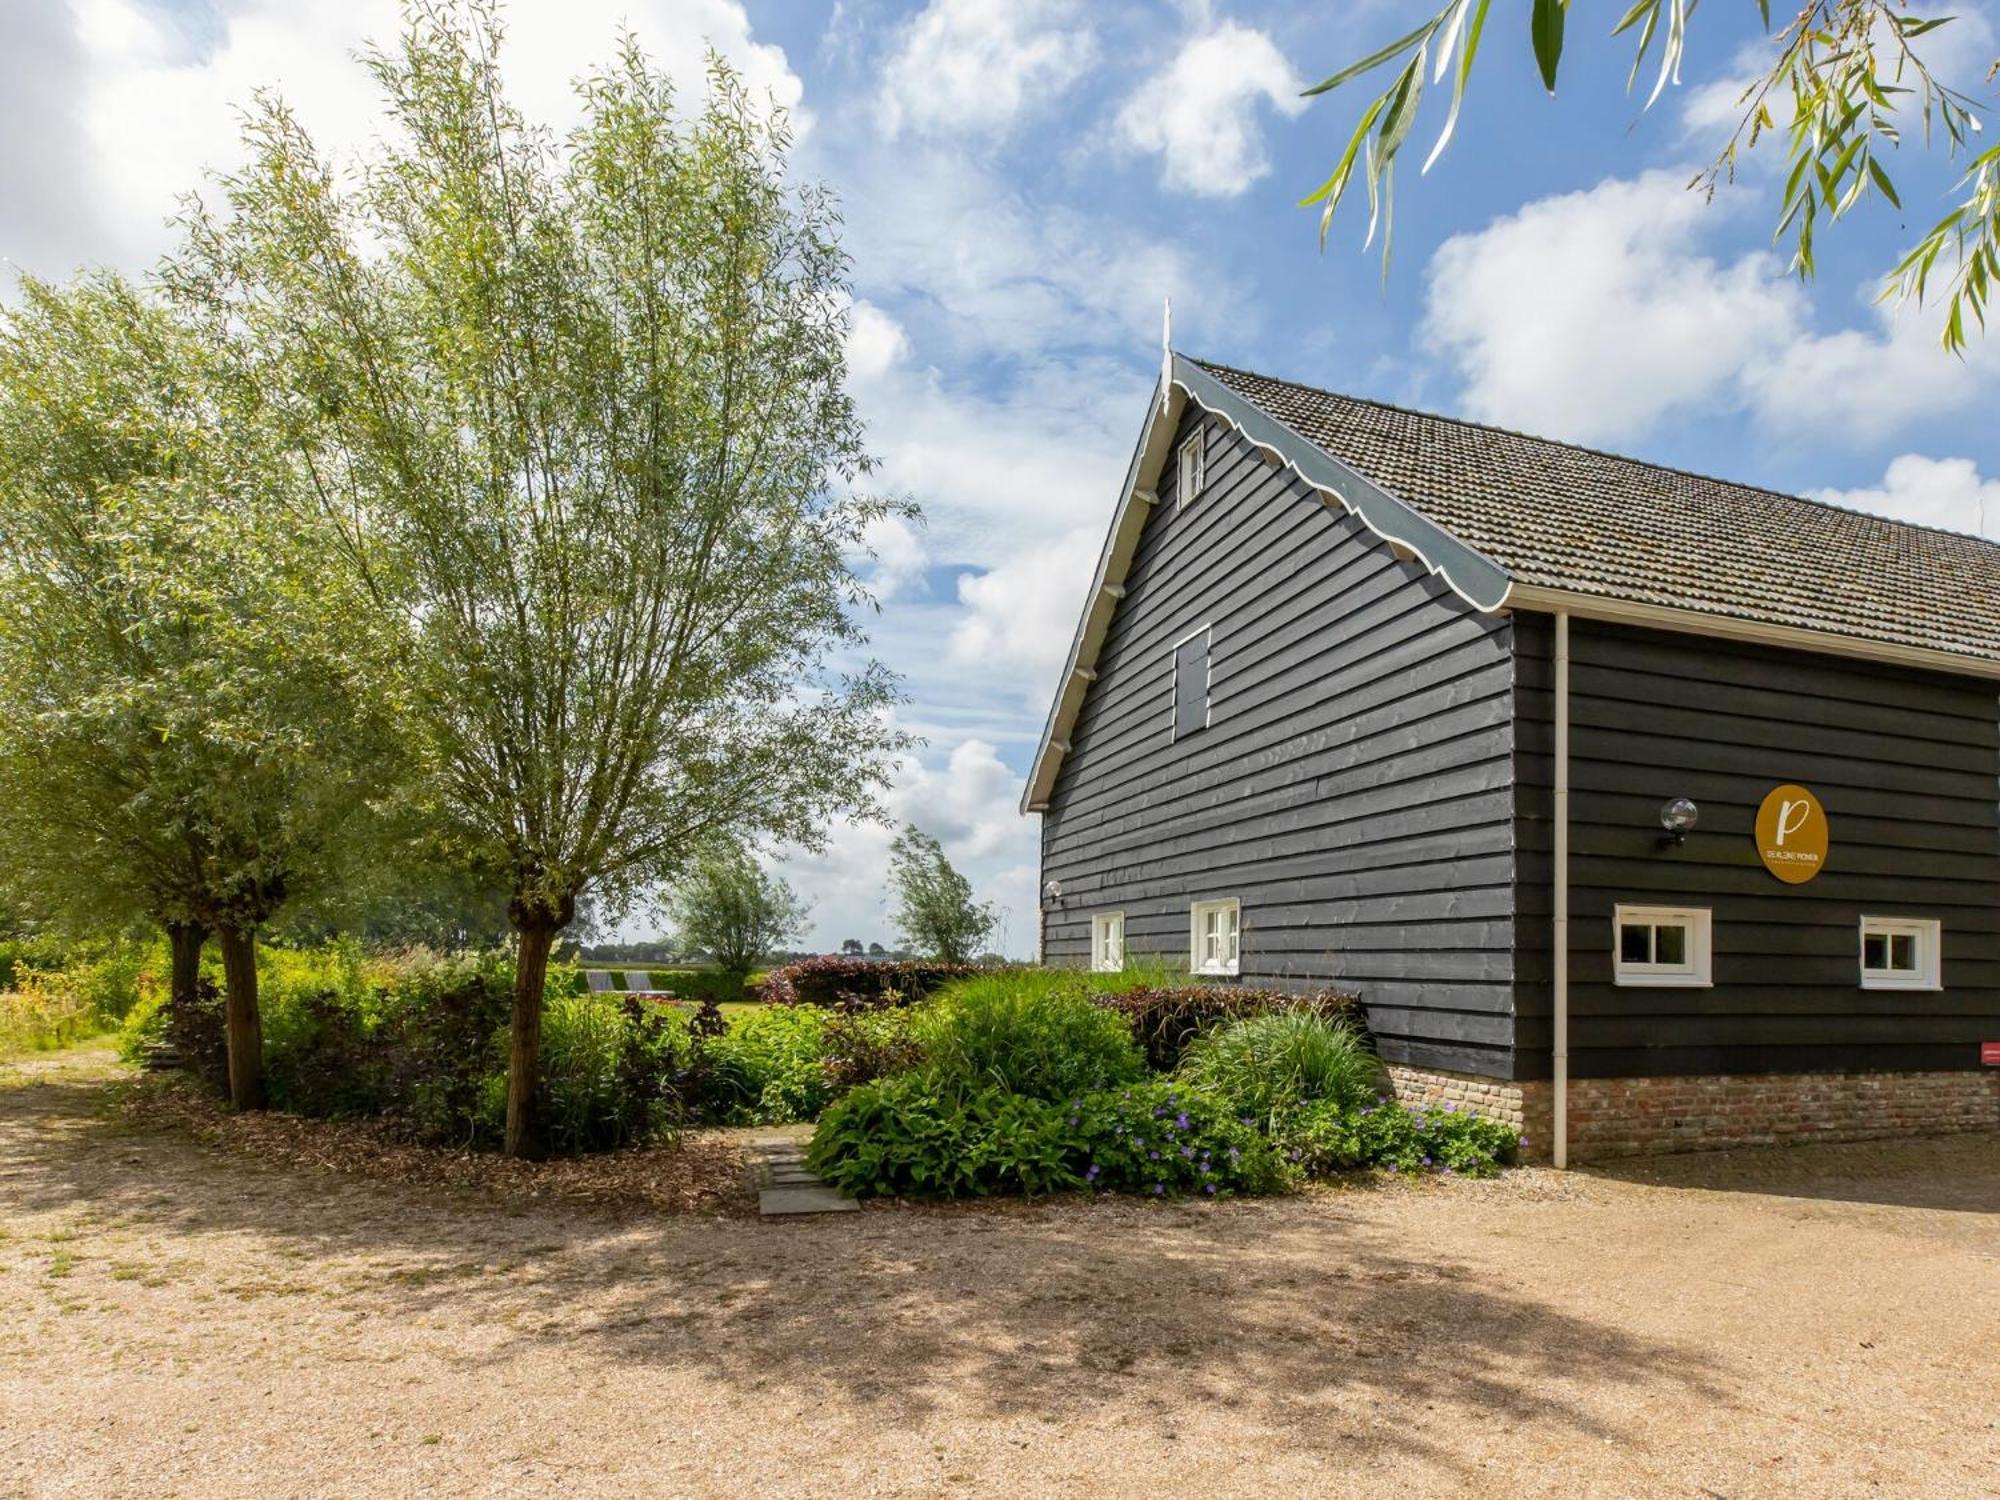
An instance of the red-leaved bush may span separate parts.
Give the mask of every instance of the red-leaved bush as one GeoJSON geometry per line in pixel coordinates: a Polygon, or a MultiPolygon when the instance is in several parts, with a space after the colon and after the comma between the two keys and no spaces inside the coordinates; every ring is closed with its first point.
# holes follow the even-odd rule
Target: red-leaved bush
{"type": "Polygon", "coordinates": [[[974,965],[918,961],[882,961],[837,955],[825,955],[795,962],[769,973],[762,987],[762,999],[768,1003],[813,1005],[850,1011],[912,1005],[950,980],[986,971],[974,965]]]}

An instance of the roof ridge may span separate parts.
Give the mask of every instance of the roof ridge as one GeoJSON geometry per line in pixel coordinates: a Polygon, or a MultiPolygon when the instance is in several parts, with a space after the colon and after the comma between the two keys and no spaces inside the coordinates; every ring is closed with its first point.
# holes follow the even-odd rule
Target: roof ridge
{"type": "Polygon", "coordinates": [[[1897,528],[1940,535],[2000,550],[2000,541],[1956,528],[1899,519],[1849,506],[1670,464],[1665,464],[1585,444],[1571,442],[1513,428],[1340,391],[1191,355],[1186,357],[1204,369],[1250,377],[1324,397],[1353,402],[1391,412],[1546,445],[1768,497],[1788,501],[1897,528]]]}

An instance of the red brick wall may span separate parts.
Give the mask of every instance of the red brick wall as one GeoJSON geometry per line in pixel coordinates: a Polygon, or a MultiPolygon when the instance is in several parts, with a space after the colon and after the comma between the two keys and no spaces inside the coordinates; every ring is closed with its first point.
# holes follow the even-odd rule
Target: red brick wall
{"type": "MultiPolygon", "coordinates": [[[[1812,1141],[1843,1141],[1976,1130],[2000,1130],[2000,1069],[1969,1072],[1701,1076],[1570,1080],[1568,1101],[1571,1161],[1812,1141]]],[[[1543,1082],[1520,1083],[1392,1065],[1389,1070],[1396,1096],[1412,1103],[1447,1101],[1525,1129],[1527,1158],[1546,1161],[1550,1145],[1550,1084],[1543,1082]]]]}

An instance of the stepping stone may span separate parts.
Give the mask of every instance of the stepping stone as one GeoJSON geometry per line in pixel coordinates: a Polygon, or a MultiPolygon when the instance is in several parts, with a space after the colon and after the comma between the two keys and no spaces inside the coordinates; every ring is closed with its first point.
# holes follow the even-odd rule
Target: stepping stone
{"type": "Polygon", "coordinates": [[[779,1185],[817,1185],[821,1180],[816,1174],[802,1167],[778,1165],[771,1169],[770,1174],[774,1182],[779,1185]]]}
{"type": "Polygon", "coordinates": [[[858,1203],[827,1186],[815,1183],[811,1185],[789,1185],[766,1188],[759,1193],[760,1215],[776,1216],[859,1211],[858,1203]]]}

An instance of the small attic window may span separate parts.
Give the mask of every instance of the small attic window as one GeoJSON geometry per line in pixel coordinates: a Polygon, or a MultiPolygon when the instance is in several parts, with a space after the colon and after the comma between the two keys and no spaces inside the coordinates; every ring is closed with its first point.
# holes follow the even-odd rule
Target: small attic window
{"type": "Polygon", "coordinates": [[[1205,480],[1205,429],[1198,429],[1180,444],[1178,456],[1177,509],[1182,509],[1202,491],[1205,480]]]}

